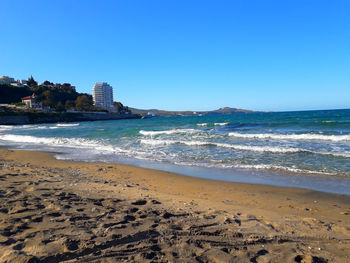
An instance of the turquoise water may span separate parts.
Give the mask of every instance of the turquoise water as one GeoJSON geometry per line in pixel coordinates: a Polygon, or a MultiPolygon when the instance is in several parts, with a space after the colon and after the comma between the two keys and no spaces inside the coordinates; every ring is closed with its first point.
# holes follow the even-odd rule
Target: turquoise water
{"type": "Polygon", "coordinates": [[[223,174],[227,175],[241,173],[246,177],[258,174],[269,174],[299,178],[339,178],[350,178],[350,110],[263,113],[210,116],[180,117],[131,120],[32,125],[12,126],[0,126],[0,145],[16,148],[58,152],[62,153],[58,158],[88,161],[96,161],[132,163],[148,167],[188,172],[197,171],[212,175],[207,177],[215,179],[223,174]]]}

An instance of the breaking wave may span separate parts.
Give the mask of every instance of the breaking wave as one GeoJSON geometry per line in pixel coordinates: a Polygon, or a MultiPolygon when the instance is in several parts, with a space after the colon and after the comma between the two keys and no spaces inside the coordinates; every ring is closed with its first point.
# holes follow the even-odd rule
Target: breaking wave
{"type": "Polygon", "coordinates": [[[212,146],[224,148],[230,148],[235,150],[239,150],[259,152],[285,153],[310,152],[311,151],[297,148],[287,148],[267,146],[255,146],[239,145],[220,143],[211,142],[193,141],[168,140],[158,140],[146,139],[142,139],[139,141],[143,144],[145,144],[154,146],[167,145],[180,144],[190,146],[212,146]]]}
{"type": "Polygon", "coordinates": [[[221,122],[219,123],[220,122],[212,124],[208,123],[199,123],[196,125],[202,127],[209,126],[225,126],[229,124],[229,122],[221,122]]]}
{"type": "Polygon", "coordinates": [[[337,173],[327,172],[318,171],[312,170],[301,169],[289,167],[282,166],[276,165],[259,164],[255,165],[245,165],[239,164],[241,165],[232,165],[232,168],[246,169],[259,170],[272,170],[288,172],[294,173],[309,174],[331,175],[337,175],[337,173]]]}
{"type": "Polygon", "coordinates": [[[288,140],[311,140],[332,141],[337,142],[342,141],[350,141],[350,135],[332,135],[310,134],[269,134],[265,133],[261,134],[245,134],[233,132],[232,132],[228,134],[230,136],[238,138],[253,139],[267,139],[288,140]]]}
{"type": "Polygon", "coordinates": [[[168,130],[154,131],[150,131],[140,130],[139,133],[146,136],[153,136],[157,135],[166,134],[186,133],[195,133],[200,131],[193,129],[174,129],[172,130],[168,130]]]}
{"type": "Polygon", "coordinates": [[[282,154],[293,153],[308,153],[324,155],[330,155],[338,157],[350,158],[350,154],[343,153],[339,153],[323,152],[309,150],[307,149],[287,147],[265,146],[257,146],[245,145],[231,144],[211,142],[201,141],[193,141],[171,140],[163,140],[145,139],[141,139],[139,143],[154,146],[160,146],[173,145],[177,144],[189,146],[210,146],[224,148],[229,148],[235,150],[243,151],[262,152],[266,152],[282,154]]]}
{"type": "Polygon", "coordinates": [[[81,124],[77,123],[74,123],[70,124],[58,124],[55,126],[60,127],[71,127],[78,126],[81,124]]]}
{"type": "Polygon", "coordinates": [[[82,138],[70,138],[54,137],[50,138],[46,137],[38,137],[26,135],[20,135],[7,134],[3,135],[0,135],[0,140],[8,141],[17,143],[21,143],[39,145],[53,146],[57,147],[78,148],[100,150],[112,152],[117,152],[121,151],[120,149],[111,145],[107,144],[102,141],[82,138]]]}

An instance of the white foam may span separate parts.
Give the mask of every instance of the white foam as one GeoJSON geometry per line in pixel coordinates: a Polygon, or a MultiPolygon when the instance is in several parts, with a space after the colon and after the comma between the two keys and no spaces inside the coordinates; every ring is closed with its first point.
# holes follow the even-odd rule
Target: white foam
{"type": "Polygon", "coordinates": [[[24,143],[28,145],[44,145],[58,147],[76,148],[85,149],[95,150],[103,152],[105,151],[112,152],[122,152],[123,150],[114,146],[104,143],[106,142],[94,140],[82,138],[73,138],[51,137],[52,138],[46,137],[37,137],[26,135],[20,135],[6,134],[4,135],[0,135],[0,140],[9,141],[17,143],[24,143]]]}
{"type": "MultiPolygon", "coordinates": [[[[50,129],[54,127],[42,126],[32,126],[34,127],[29,127],[24,129],[30,130],[28,129],[33,130],[37,130],[50,129]]],[[[24,128],[25,127],[21,127],[23,130],[24,128]]]]}
{"type": "Polygon", "coordinates": [[[323,155],[328,155],[338,157],[350,158],[350,153],[333,152],[320,152],[316,151],[313,153],[323,155]]]}
{"type": "Polygon", "coordinates": [[[38,129],[39,130],[44,129],[48,129],[48,127],[44,126],[39,126],[35,128],[32,129],[38,129]]]}
{"type": "Polygon", "coordinates": [[[13,126],[1,125],[0,126],[0,132],[4,131],[8,131],[13,129],[13,126]]]}
{"type": "Polygon", "coordinates": [[[139,141],[143,144],[145,144],[155,146],[166,145],[181,144],[189,146],[213,146],[225,148],[230,148],[236,150],[250,151],[259,152],[285,153],[310,152],[312,151],[298,148],[285,148],[281,147],[263,146],[256,146],[242,145],[230,144],[220,143],[201,141],[191,141],[169,140],[162,140],[146,139],[142,139],[139,141]]]}
{"type": "Polygon", "coordinates": [[[330,175],[336,175],[336,173],[327,172],[308,170],[289,167],[282,166],[276,165],[258,164],[256,165],[234,165],[234,168],[248,169],[263,170],[277,170],[295,173],[310,174],[330,175]]]}
{"type": "Polygon", "coordinates": [[[215,126],[225,126],[229,124],[228,122],[223,122],[225,123],[214,123],[215,126]]]}
{"type": "Polygon", "coordinates": [[[150,131],[140,130],[139,133],[146,136],[154,136],[164,134],[168,134],[185,133],[192,133],[199,132],[198,130],[192,129],[171,129],[173,130],[168,130],[154,131],[150,131]]]}
{"type": "Polygon", "coordinates": [[[178,165],[195,166],[199,166],[209,168],[238,169],[260,170],[271,170],[287,172],[291,173],[308,174],[320,175],[331,176],[338,175],[337,173],[308,170],[282,166],[277,165],[261,164],[252,165],[236,164],[230,164],[215,162],[213,160],[211,161],[215,163],[197,163],[182,161],[177,161],[173,163],[178,165]]]}
{"type": "Polygon", "coordinates": [[[140,142],[142,144],[154,146],[169,145],[174,144],[177,142],[173,141],[157,140],[147,139],[141,139],[140,142]]]}
{"type": "Polygon", "coordinates": [[[77,123],[74,123],[70,124],[58,124],[55,126],[60,127],[71,127],[78,126],[81,124],[77,123]]]}
{"type": "Polygon", "coordinates": [[[216,123],[212,124],[206,123],[198,123],[197,126],[213,126],[211,125],[218,126],[225,126],[229,124],[228,122],[224,122],[220,123],[216,123]]]}
{"type": "Polygon", "coordinates": [[[23,125],[19,126],[0,126],[0,131],[5,130],[3,131],[8,130],[16,130],[20,129],[19,130],[23,129],[28,130],[36,130],[47,129],[50,127],[46,126],[30,125],[23,125]]]}
{"type": "Polygon", "coordinates": [[[238,138],[253,139],[267,139],[288,140],[318,140],[325,141],[323,140],[330,141],[338,142],[341,141],[350,141],[350,135],[332,135],[310,134],[266,134],[245,134],[233,132],[232,132],[228,134],[230,136],[238,138]]]}

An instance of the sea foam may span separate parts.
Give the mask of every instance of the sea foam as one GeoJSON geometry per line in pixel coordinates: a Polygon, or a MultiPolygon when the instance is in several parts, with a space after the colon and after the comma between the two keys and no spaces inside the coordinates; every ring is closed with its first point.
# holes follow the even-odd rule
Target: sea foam
{"type": "Polygon", "coordinates": [[[329,175],[336,175],[336,173],[326,172],[311,170],[301,169],[290,167],[283,166],[277,165],[258,164],[256,165],[244,165],[240,164],[238,165],[233,165],[230,167],[235,168],[245,169],[262,170],[272,170],[288,172],[295,173],[306,174],[310,174],[329,175]]]}
{"type": "Polygon", "coordinates": [[[211,146],[225,148],[230,148],[235,150],[239,150],[259,152],[285,153],[309,152],[311,151],[303,149],[297,148],[288,148],[268,146],[255,146],[241,145],[221,143],[212,142],[198,141],[192,141],[170,140],[160,140],[146,139],[142,139],[139,141],[143,144],[145,144],[155,146],[181,144],[189,146],[211,146]]]}
{"type": "Polygon", "coordinates": [[[193,129],[171,129],[173,130],[168,130],[154,131],[150,131],[140,130],[139,133],[146,136],[154,136],[164,134],[168,134],[185,133],[195,133],[200,131],[193,129]]]}
{"type": "Polygon", "coordinates": [[[95,150],[103,152],[107,151],[110,152],[124,152],[119,148],[114,146],[106,143],[104,141],[94,140],[83,138],[73,138],[51,137],[38,137],[27,135],[22,135],[6,134],[4,135],[0,135],[0,140],[8,141],[16,143],[22,143],[34,145],[42,145],[58,147],[76,148],[85,149],[95,150]]]}
{"type": "Polygon", "coordinates": [[[278,165],[260,164],[251,165],[237,164],[221,163],[217,162],[203,163],[197,163],[195,164],[191,162],[183,161],[177,161],[174,163],[178,165],[193,166],[197,166],[209,168],[237,169],[256,170],[264,170],[279,171],[288,173],[305,174],[320,175],[327,176],[331,176],[338,175],[337,173],[333,172],[328,172],[312,170],[302,169],[278,165]]]}
{"type": "Polygon", "coordinates": [[[311,140],[332,141],[337,142],[344,141],[350,141],[350,135],[332,135],[310,134],[267,134],[269,133],[263,134],[245,134],[233,132],[232,132],[228,134],[230,136],[238,138],[251,139],[267,139],[288,140],[311,140]]]}
{"type": "Polygon", "coordinates": [[[228,122],[221,122],[223,123],[218,122],[213,124],[207,123],[198,123],[197,126],[202,126],[200,127],[207,126],[225,126],[229,124],[228,122]]]}
{"type": "Polygon", "coordinates": [[[71,127],[78,126],[81,124],[77,123],[74,123],[70,124],[58,124],[55,126],[60,127],[71,127]]]}
{"type": "Polygon", "coordinates": [[[13,129],[13,126],[0,125],[0,132],[4,131],[8,131],[13,129]]]}

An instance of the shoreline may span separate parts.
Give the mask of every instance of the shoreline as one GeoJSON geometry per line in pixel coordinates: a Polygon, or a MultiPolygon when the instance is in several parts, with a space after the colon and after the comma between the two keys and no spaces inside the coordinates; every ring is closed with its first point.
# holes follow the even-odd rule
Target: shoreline
{"type": "Polygon", "coordinates": [[[2,261],[15,256],[32,257],[42,260],[57,262],[61,259],[72,260],[104,260],[114,255],[119,260],[136,261],[191,261],[226,262],[234,260],[241,262],[348,262],[350,246],[350,196],[326,193],[303,189],[218,181],[185,176],[172,173],[119,164],[99,163],[86,163],[57,160],[51,154],[31,151],[0,149],[2,199],[5,201],[0,213],[0,251],[3,256],[2,261]],[[43,221],[37,222],[30,207],[35,205],[36,200],[43,204],[44,208],[36,209],[35,215],[41,215],[43,221]],[[148,235],[132,239],[148,230],[148,235]],[[80,198],[63,197],[69,193],[80,198]],[[93,224],[95,228],[83,228],[87,224],[93,224]],[[96,254],[94,249],[99,248],[103,253],[96,254]],[[54,230],[60,226],[62,230],[54,230]]]}
{"type": "Polygon", "coordinates": [[[0,112],[0,125],[20,125],[41,124],[64,123],[94,121],[106,121],[117,120],[136,119],[140,119],[142,116],[135,114],[124,115],[126,114],[121,114],[103,113],[105,114],[86,112],[73,113],[65,112],[0,112]]]}
{"type": "MultiPolygon", "coordinates": [[[[38,151],[22,149],[12,149],[5,145],[4,148],[0,148],[0,150],[3,149],[13,151],[24,151],[40,153],[47,154],[57,161],[62,162],[75,163],[80,165],[89,164],[93,164],[97,165],[101,164],[104,165],[108,165],[125,166],[126,168],[146,170],[150,173],[154,172],[157,173],[164,173],[171,176],[189,178],[195,179],[202,180],[209,183],[214,182],[222,184],[224,183],[242,185],[251,185],[255,187],[265,187],[268,189],[264,189],[264,191],[270,190],[268,188],[279,189],[282,193],[283,189],[288,189],[305,191],[309,191],[321,194],[336,196],[342,196],[347,197],[350,203],[350,192],[349,194],[321,191],[304,187],[283,186],[277,185],[258,183],[244,182],[224,180],[203,177],[193,176],[185,173],[169,171],[170,170],[146,167],[139,165],[131,163],[119,163],[91,161],[72,160],[55,158],[55,155],[64,155],[64,152],[52,151],[48,152],[42,151],[38,151]]],[[[325,174],[324,179],[333,178],[330,176],[326,176],[325,174]]],[[[344,177],[338,176],[333,177],[341,179],[344,177]]],[[[277,175],[278,173],[277,171],[275,176],[286,176],[284,175],[277,175]]],[[[247,170],[247,174],[252,172],[251,170],[247,170]]],[[[257,173],[263,171],[258,171],[252,170],[257,173]]],[[[184,166],[176,165],[182,168],[184,166]]],[[[267,171],[263,173],[269,174],[267,171]]],[[[201,167],[195,167],[198,168],[203,168],[201,167]]]]}
{"type": "MultiPolygon", "coordinates": [[[[338,194],[350,196],[350,178],[338,175],[306,174],[296,174],[284,171],[265,170],[243,169],[234,168],[234,171],[221,168],[204,167],[196,166],[189,166],[170,163],[160,163],[150,160],[145,160],[126,158],[117,162],[86,160],[71,160],[64,158],[58,158],[58,156],[63,156],[68,154],[65,152],[60,152],[40,151],[37,152],[50,153],[56,160],[77,162],[84,163],[104,163],[117,164],[171,173],[182,176],[221,182],[248,184],[300,189],[315,191],[323,193],[338,194]],[[290,181],[293,181],[293,185],[288,185],[290,181]],[[215,178],[211,175],[215,173],[215,178]]],[[[12,147],[10,146],[5,146],[6,150],[12,147]]]]}

